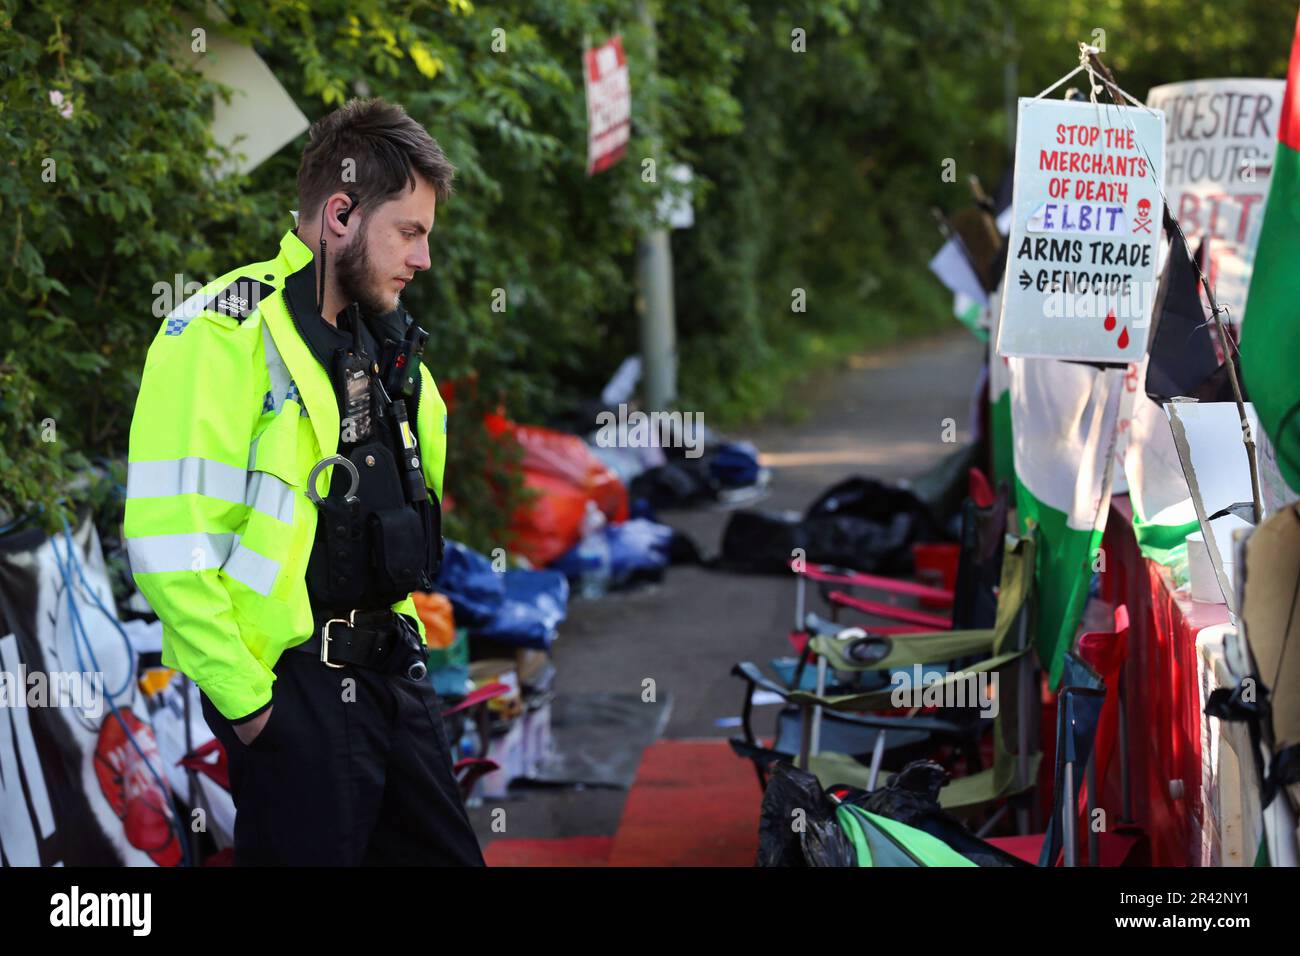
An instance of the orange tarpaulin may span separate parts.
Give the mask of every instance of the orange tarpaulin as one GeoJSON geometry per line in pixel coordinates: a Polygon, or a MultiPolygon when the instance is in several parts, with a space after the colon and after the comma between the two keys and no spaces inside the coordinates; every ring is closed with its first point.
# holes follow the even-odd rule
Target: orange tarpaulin
{"type": "Polygon", "coordinates": [[[513,517],[514,548],[535,565],[545,565],[578,544],[587,500],[594,501],[610,522],[622,522],[629,516],[627,491],[618,478],[595,457],[579,437],[535,426],[507,424],[524,450],[522,466],[525,486],[539,495],[516,511],[513,517]]]}
{"type": "Polygon", "coordinates": [[[412,598],[415,608],[426,630],[427,645],[432,648],[445,649],[453,645],[455,638],[455,630],[453,608],[451,602],[445,595],[435,592],[414,592],[412,598]]]}
{"type": "MultiPolygon", "coordinates": [[[[537,496],[516,510],[511,519],[512,549],[525,557],[535,566],[546,565],[578,544],[587,500],[594,501],[611,524],[625,521],[628,516],[628,494],[622,482],[590,450],[580,437],[533,425],[521,425],[509,420],[501,409],[484,415],[484,425],[490,436],[517,441],[523,451],[521,464],[524,485],[537,496]]],[[[439,390],[450,411],[454,403],[458,384],[439,382],[439,390]]],[[[477,388],[477,381],[472,378],[460,385],[477,388]]]]}

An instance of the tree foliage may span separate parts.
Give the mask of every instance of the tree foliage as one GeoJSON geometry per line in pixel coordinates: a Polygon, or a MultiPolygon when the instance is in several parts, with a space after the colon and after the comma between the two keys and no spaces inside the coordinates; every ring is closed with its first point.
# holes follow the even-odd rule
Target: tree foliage
{"type": "Polygon", "coordinates": [[[268,255],[291,222],[301,135],[248,175],[214,175],[233,147],[213,143],[208,127],[220,89],[203,77],[191,30],[198,24],[253,46],[311,121],[356,95],[379,95],[401,103],[436,136],[459,171],[456,195],[439,208],[431,269],[404,296],[433,337],[426,357],[439,382],[457,382],[446,482],[456,505],[453,532],[484,548],[496,545],[518,492],[503,452],[480,427],[484,411],[499,406],[519,421],[546,421],[591,395],[638,344],[635,279],[636,238],[650,225],[673,161],[692,165],[696,228],[673,233],[682,404],[724,424],[771,410],[787,378],[845,345],[875,343],[949,323],[948,299],[924,267],[938,240],[929,211],[968,203],[966,173],[995,183],[1007,160],[1005,64],[1018,63],[1017,93],[1035,93],[1073,65],[1074,42],[1103,27],[1121,83],[1139,95],[1152,83],[1210,75],[1282,75],[1294,11],[1268,0],[1233,0],[1200,11],[1191,30],[1185,5],[1162,0],[1025,0],[1007,11],[995,0],[768,0],[764,2],[635,0],[225,1],[2,0],[0,31],[0,510],[16,515],[42,507],[53,521],[72,474],[90,461],[121,466],[144,352],[161,323],[154,304],[161,286],[206,281],[235,265],[268,255]],[[623,36],[632,76],[633,129],[625,160],[594,178],[585,175],[586,116],[579,50],[616,32],[623,36]],[[939,175],[946,158],[957,163],[957,184],[939,175]],[[46,419],[57,422],[57,440],[41,440],[46,419]],[[641,12],[653,12],[653,37],[641,12]]]}

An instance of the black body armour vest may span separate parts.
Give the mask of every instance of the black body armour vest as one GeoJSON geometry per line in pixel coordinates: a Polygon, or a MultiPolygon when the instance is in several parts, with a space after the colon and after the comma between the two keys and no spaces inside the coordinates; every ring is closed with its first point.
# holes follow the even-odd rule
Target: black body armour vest
{"type": "Polygon", "coordinates": [[[313,310],[306,318],[320,327],[309,326],[291,299],[291,310],[305,340],[329,373],[340,408],[339,454],[352,463],[359,477],[354,490],[350,472],[342,464],[334,464],[329,493],[320,504],[315,540],[309,559],[306,582],[314,614],[319,619],[357,610],[381,610],[406,598],[411,592],[431,590],[442,560],[441,511],[437,497],[426,487],[415,433],[420,391],[419,353],[427,336],[402,309],[366,323],[355,303],[339,315],[339,329],[326,325],[313,310]]]}

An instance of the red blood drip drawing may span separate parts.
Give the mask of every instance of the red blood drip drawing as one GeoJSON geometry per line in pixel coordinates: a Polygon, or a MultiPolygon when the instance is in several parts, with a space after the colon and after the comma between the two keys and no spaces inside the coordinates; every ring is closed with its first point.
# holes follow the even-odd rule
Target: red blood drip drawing
{"type": "Polygon", "coordinates": [[[1117,344],[1120,349],[1124,349],[1128,347],[1130,341],[1127,327],[1124,327],[1118,339],[1117,344]]]}
{"type": "Polygon", "coordinates": [[[1109,311],[1104,321],[1104,327],[1106,331],[1113,331],[1116,324],[1116,318],[1113,311],[1109,311]]]}

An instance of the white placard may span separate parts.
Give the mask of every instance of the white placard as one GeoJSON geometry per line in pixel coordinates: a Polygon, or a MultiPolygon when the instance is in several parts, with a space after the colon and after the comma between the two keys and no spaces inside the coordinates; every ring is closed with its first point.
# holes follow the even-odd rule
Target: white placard
{"type": "Polygon", "coordinates": [[[1020,98],[1012,220],[997,351],[1003,356],[1042,357],[1121,363],[1134,361],[1145,353],[1157,281],[1161,219],[1160,184],[1164,157],[1164,114],[1141,108],[1054,100],[1020,98]]]}
{"type": "Polygon", "coordinates": [[[1285,86],[1284,80],[1234,78],[1201,80],[1156,86],[1148,92],[1148,104],[1165,112],[1167,118],[1164,187],[1171,212],[1178,221],[1193,251],[1204,235],[1210,236],[1209,278],[1219,304],[1228,308],[1230,321],[1239,323],[1244,315],[1251,271],[1269,188],[1285,86]]]}
{"type": "MultiPolygon", "coordinates": [[[[1210,517],[1233,506],[1251,503],[1253,498],[1249,459],[1243,442],[1239,414],[1234,402],[1202,403],[1174,400],[1162,406],[1169,419],[1175,444],[1224,601],[1232,613],[1237,613],[1231,568],[1236,563],[1231,533],[1238,529],[1252,527],[1251,522],[1233,513],[1210,517]]],[[[1245,403],[1244,408],[1253,434],[1259,435],[1259,423],[1253,404],[1245,403]]]]}

